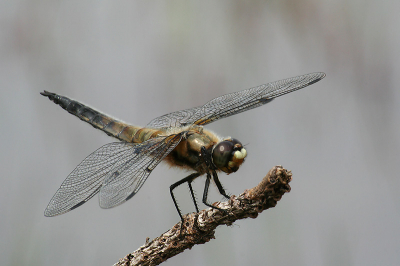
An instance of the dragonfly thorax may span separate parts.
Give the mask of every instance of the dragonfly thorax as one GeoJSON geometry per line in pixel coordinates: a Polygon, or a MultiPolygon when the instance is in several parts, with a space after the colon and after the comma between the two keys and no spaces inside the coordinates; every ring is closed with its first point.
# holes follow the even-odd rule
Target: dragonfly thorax
{"type": "Polygon", "coordinates": [[[191,130],[187,132],[186,136],[165,159],[165,162],[169,164],[170,166],[184,168],[188,170],[193,170],[199,173],[203,174],[207,172],[207,166],[204,160],[201,156],[203,146],[205,150],[210,151],[208,155],[211,155],[211,151],[215,145],[219,142],[219,138],[214,134],[207,130],[191,130]]]}

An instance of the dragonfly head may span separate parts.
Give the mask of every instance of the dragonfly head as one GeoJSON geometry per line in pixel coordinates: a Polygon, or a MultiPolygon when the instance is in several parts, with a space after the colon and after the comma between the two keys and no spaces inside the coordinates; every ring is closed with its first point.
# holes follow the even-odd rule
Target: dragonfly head
{"type": "Polygon", "coordinates": [[[223,140],[214,146],[212,153],[212,160],[215,166],[226,173],[229,174],[237,171],[247,155],[247,151],[244,149],[242,144],[236,139],[230,137],[223,140]]]}

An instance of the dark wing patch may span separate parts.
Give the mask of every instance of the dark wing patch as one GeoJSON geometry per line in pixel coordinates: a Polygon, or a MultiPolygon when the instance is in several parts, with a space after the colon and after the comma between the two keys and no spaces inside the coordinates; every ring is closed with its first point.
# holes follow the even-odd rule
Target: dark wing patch
{"type": "Polygon", "coordinates": [[[153,120],[147,125],[150,127],[157,127],[182,126],[194,124],[199,125],[206,125],[216,120],[234,115],[263,105],[271,101],[275,98],[300,89],[310,85],[324,78],[325,74],[320,72],[316,72],[265,84],[260,86],[224,95],[216,98],[210,101],[203,106],[179,111],[164,115],[153,120]]]}
{"type": "Polygon", "coordinates": [[[126,159],[117,162],[114,168],[111,170],[109,175],[105,178],[99,194],[100,204],[101,208],[111,208],[121,204],[134,196],[140,189],[150,174],[159,163],[178,145],[182,138],[182,134],[173,135],[172,136],[155,138],[145,142],[146,145],[139,149],[135,149],[131,154],[126,154],[126,159]]]}
{"type": "MultiPolygon", "coordinates": [[[[110,181],[116,179],[125,174],[122,170],[124,165],[135,160],[142,161],[153,154],[148,154],[148,150],[155,150],[169,152],[180,142],[181,136],[172,135],[168,137],[160,137],[152,139],[140,144],[136,144],[123,142],[110,143],[103,146],[88,156],[69,174],[55,194],[48,205],[45,211],[45,216],[56,216],[67,212],[80,206],[86,202],[100,191],[106,180],[110,181]]],[[[136,180],[142,185],[145,180],[132,176],[130,178],[136,180]]],[[[162,160],[168,153],[157,158],[162,160]]]]}

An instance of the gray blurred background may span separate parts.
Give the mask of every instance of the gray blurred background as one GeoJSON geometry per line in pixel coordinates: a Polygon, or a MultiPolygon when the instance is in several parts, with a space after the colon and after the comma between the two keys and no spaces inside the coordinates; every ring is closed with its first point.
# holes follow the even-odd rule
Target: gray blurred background
{"type": "MultiPolygon", "coordinates": [[[[184,172],[161,165],[154,171],[138,195],[118,208],[104,210],[99,207],[97,197],[72,212],[53,218],[43,217],[45,207],[64,179],[82,159],[101,146],[114,140],[69,114],[40,95],[40,91],[47,90],[71,97],[127,122],[143,126],[158,115],[203,104],[214,97],[288,77],[319,71],[327,73],[326,79],[300,91],[284,96],[262,107],[211,124],[207,127],[223,136],[233,136],[247,145],[248,155],[246,162],[237,173],[228,176],[221,173],[220,179],[228,192],[236,195],[256,185],[272,166],[279,164],[293,171],[292,191],[284,196],[274,209],[263,212],[258,218],[239,221],[232,226],[217,228],[216,239],[204,245],[196,246],[169,260],[162,265],[400,265],[400,177],[400,122],[400,74],[400,1],[394,1],[179,1],[0,1],[0,111],[1,117],[0,265],[110,265],[145,242],[146,237],[155,238],[180,220],[169,194],[169,185],[186,176],[184,172]]],[[[178,201],[185,213],[194,211],[188,189],[184,186],[177,190],[178,201]]],[[[195,181],[198,198],[202,195],[204,177],[195,181]]],[[[213,186],[212,202],[223,199],[213,186]]]]}

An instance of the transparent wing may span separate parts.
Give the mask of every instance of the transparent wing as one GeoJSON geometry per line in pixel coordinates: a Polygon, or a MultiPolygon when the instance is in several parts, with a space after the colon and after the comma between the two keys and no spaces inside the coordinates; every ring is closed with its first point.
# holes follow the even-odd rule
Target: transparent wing
{"type": "Polygon", "coordinates": [[[145,151],[149,148],[154,149],[159,146],[164,147],[165,145],[163,141],[166,137],[154,138],[142,144],[137,144],[122,142],[111,143],[104,145],[84,159],[68,176],[57,191],[49,203],[44,214],[46,216],[54,216],[62,214],[74,209],[82,205],[99,192],[105,178],[115,169],[116,165],[121,165],[127,161],[140,158],[148,155],[145,151]]]}
{"type": "Polygon", "coordinates": [[[134,196],[140,189],[150,174],[157,165],[178,145],[182,138],[182,133],[174,135],[171,135],[167,137],[161,137],[147,141],[151,143],[151,145],[146,145],[139,149],[135,149],[132,153],[127,155],[127,159],[118,162],[106,178],[105,178],[99,194],[100,204],[101,208],[111,208],[121,204],[134,196]]]}
{"type": "Polygon", "coordinates": [[[183,126],[192,124],[205,125],[219,119],[243,112],[260,106],[269,102],[275,98],[300,89],[310,85],[324,78],[326,74],[319,72],[317,72],[286,79],[262,85],[241,91],[228,94],[215,98],[202,106],[170,113],[154,119],[148,124],[148,127],[158,127],[183,126]]]}
{"type": "Polygon", "coordinates": [[[133,149],[135,145],[131,143],[117,142],[115,143],[110,143],[103,146],[85,158],[66,178],[49,203],[45,211],[45,216],[55,216],[69,211],[81,205],[97,194],[101,186],[104,177],[113,167],[115,163],[125,156],[125,154],[133,149]]]}
{"type": "Polygon", "coordinates": [[[202,107],[203,106],[198,106],[200,107],[196,107],[184,110],[173,112],[156,118],[149,122],[145,127],[152,128],[175,127],[179,127],[194,123],[193,122],[192,119],[195,115],[202,107]]]}

